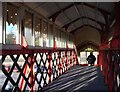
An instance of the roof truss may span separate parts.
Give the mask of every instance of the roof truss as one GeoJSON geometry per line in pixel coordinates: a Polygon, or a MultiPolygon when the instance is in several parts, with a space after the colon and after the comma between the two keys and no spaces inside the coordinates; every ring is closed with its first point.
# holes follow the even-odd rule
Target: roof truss
{"type": "Polygon", "coordinates": [[[54,23],[56,19],[59,14],[72,7],[75,5],[84,5],[93,9],[97,9],[97,11],[98,11],[104,15],[104,14],[108,14],[106,15],[111,14],[107,11],[97,7],[84,2],[73,2],[75,3],[71,4],[68,6],[58,11],[50,16],[49,18],[50,20],[51,18],[54,23]]]}
{"type": "Polygon", "coordinates": [[[88,24],[84,24],[86,25],[83,25],[71,31],[70,33],[74,34],[76,31],[86,26],[88,26],[97,30],[100,32],[103,31],[101,29],[97,28],[94,26],[88,24]]]}
{"type": "Polygon", "coordinates": [[[79,46],[76,47],[78,51],[79,51],[87,47],[87,46],[91,46],[97,49],[99,48],[99,45],[91,41],[87,41],[83,42],[77,45],[79,46]]]}
{"type": "Polygon", "coordinates": [[[84,19],[85,18],[95,22],[100,25],[101,29],[105,24],[94,19],[87,17],[79,17],[81,18],[76,18],[76,19],[72,21],[67,24],[66,24],[61,28],[65,28],[65,30],[67,30],[69,26],[73,23],[74,23],[79,20],[82,19],[84,19]]]}

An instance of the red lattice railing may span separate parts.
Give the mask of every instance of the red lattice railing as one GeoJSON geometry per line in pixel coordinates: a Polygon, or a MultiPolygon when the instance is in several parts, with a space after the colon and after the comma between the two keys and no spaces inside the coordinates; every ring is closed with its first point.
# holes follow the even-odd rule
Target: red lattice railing
{"type": "Polygon", "coordinates": [[[105,50],[101,50],[99,54],[99,64],[101,67],[103,76],[104,76],[105,83],[108,85],[110,92],[120,92],[120,49],[109,49],[105,50]]]}
{"type": "Polygon", "coordinates": [[[14,45],[2,45],[2,49],[0,51],[0,58],[2,62],[2,70],[0,70],[1,76],[0,82],[0,86],[3,92],[6,90],[13,91],[19,91],[32,90],[30,91],[38,90],[42,90],[42,88],[62,74],[66,71],[71,67],[77,64],[78,64],[77,57],[76,53],[74,49],[68,49],[60,48],[56,49],[50,48],[39,48],[31,47],[26,49],[18,45],[12,46],[14,45]]]}

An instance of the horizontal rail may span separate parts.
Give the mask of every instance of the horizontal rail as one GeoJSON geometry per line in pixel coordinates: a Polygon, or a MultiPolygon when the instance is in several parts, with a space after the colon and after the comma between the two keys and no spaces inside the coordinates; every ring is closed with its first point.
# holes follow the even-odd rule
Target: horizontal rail
{"type": "Polygon", "coordinates": [[[2,43],[0,50],[0,55],[3,55],[7,53],[9,54],[15,54],[16,51],[20,53],[23,52],[24,53],[28,52],[26,53],[30,53],[29,49],[30,50],[34,52],[41,51],[41,53],[47,52],[51,51],[49,52],[62,51],[68,51],[69,50],[70,51],[75,49],[67,48],[58,48],[44,47],[40,47],[28,46],[28,48],[24,48],[23,46],[19,45],[11,45],[7,44],[9,45],[3,44],[2,43]],[[4,50],[4,51],[3,52],[3,50],[4,50]],[[22,50],[23,50],[23,51],[22,52],[22,50]],[[10,53],[9,52],[10,50],[10,53]]]}

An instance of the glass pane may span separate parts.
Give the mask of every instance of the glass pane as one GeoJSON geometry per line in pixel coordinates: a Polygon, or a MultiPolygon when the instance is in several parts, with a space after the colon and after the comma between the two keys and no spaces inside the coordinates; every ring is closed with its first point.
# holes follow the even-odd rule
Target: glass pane
{"type": "Polygon", "coordinates": [[[73,36],[69,34],[67,35],[68,41],[67,39],[68,45],[69,48],[73,48],[73,44],[72,40],[75,38],[71,37],[73,36]]]}
{"type": "Polygon", "coordinates": [[[61,30],[58,30],[58,47],[61,47],[61,30]]]}
{"type": "Polygon", "coordinates": [[[53,47],[53,25],[51,23],[49,26],[49,35],[48,33],[49,39],[49,47],[53,47]]]}
{"type": "Polygon", "coordinates": [[[97,58],[99,53],[97,52],[93,52],[93,54],[96,58],[95,65],[97,64],[97,58]]]}
{"type": "Polygon", "coordinates": [[[17,21],[17,14],[18,16],[17,11],[18,10],[17,7],[16,7],[12,5],[8,4],[7,7],[7,11],[6,9],[7,14],[7,18],[6,21],[7,19],[6,24],[6,44],[14,44],[18,43],[18,33],[17,26],[16,21],[17,23],[16,19],[17,21]]]}
{"type": "Polygon", "coordinates": [[[47,47],[46,46],[48,47],[49,42],[47,37],[48,35],[47,36],[48,32],[48,26],[47,22],[43,21],[43,28],[42,32],[43,42],[43,47],[47,47]]]}
{"type": "Polygon", "coordinates": [[[66,41],[67,41],[66,37],[66,33],[64,33],[64,48],[66,48],[66,41]]]}
{"type": "Polygon", "coordinates": [[[55,43],[58,48],[58,29],[56,27],[54,30],[54,45],[55,43]]]}
{"type": "Polygon", "coordinates": [[[87,64],[87,59],[86,61],[87,57],[86,55],[88,54],[85,52],[80,52],[80,64],[87,64]]]}
{"type": "Polygon", "coordinates": [[[2,19],[3,21],[2,10],[2,2],[0,2],[0,43],[2,43],[2,37],[3,33],[2,35],[2,28],[3,23],[2,19]]]}
{"type": "Polygon", "coordinates": [[[66,42],[68,43],[66,43],[68,46],[69,48],[69,36],[70,35],[66,34],[66,42]]]}
{"type": "Polygon", "coordinates": [[[40,46],[40,36],[41,24],[41,20],[40,19],[36,17],[35,20],[35,46],[40,46]]]}
{"type": "Polygon", "coordinates": [[[62,37],[61,41],[62,39],[62,47],[65,48],[66,46],[66,33],[64,32],[63,31],[61,37],[62,35],[61,39],[62,37]]]}
{"type": "Polygon", "coordinates": [[[73,48],[73,43],[74,39],[73,35],[70,35],[70,48],[73,48]]]}
{"type": "Polygon", "coordinates": [[[64,33],[62,31],[61,34],[61,47],[64,47],[64,35],[63,37],[64,33]]]}
{"type": "Polygon", "coordinates": [[[24,33],[26,40],[28,44],[28,45],[32,45],[32,14],[26,11],[25,14],[24,20],[25,24],[24,22],[25,26],[24,33]]]}

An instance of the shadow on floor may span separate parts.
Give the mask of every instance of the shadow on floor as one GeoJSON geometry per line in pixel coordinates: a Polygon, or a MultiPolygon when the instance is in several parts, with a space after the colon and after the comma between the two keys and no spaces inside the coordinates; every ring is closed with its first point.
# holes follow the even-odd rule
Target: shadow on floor
{"type": "Polygon", "coordinates": [[[108,90],[107,86],[105,86],[101,72],[99,67],[93,66],[76,66],[74,67],[73,67],[69,70],[67,71],[57,79],[51,83],[49,84],[45,87],[44,87],[42,91],[47,92],[61,91],[66,92],[82,91],[89,91],[87,90],[95,91],[100,90],[98,91],[102,90],[101,91],[105,90],[108,91],[108,90]]]}

